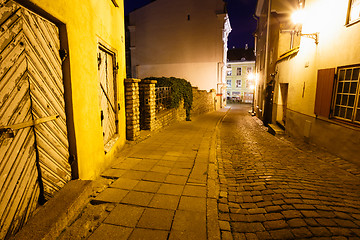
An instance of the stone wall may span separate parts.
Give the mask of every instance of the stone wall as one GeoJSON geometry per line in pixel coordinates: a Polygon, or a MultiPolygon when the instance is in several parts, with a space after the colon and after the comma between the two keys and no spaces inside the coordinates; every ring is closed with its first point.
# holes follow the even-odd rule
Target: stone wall
{"type": "Polygon", "coordinates": [[[153,130],[158,130],[175,122],[180,121],[184,121],[186,118],[186,111],[183,106],[183,102],[181,102],[179,108],[175,109],[168,109],[160,112],[156,114],[155,121],[153,126],[154,126],[153,130]]]}
{"type": "Polygon", "coordinates": [[[126,139],[129,140],[135,140],[139,137],[140,133],[139,114],[140,116],[139,107],[140,103],[139,102],[139,87],[138,83],[141,81],[138,79],[127,78],[129,79],[125,79],[124,83],[125,87],[125,105],[126,111],[125,109],[126,115],[126,139]]]}
{"type": "Polygon", "coordinates": [[[216,110],[216,101],[217,101],[216,97],[216,93],[214,89],[210,90],[210,93],[205,90],[200,90],[196,87],[193,87],[193,102],[191,112],[191,116],[196,116],[209,112],[216,110]]]}
{"type": "Polygon", "coordinates": [[[143,80],[139,83],[140,89],[140,93],[141,97],[140,102],[141,100],[140,107],[140,128],[143,130],[154,130],[155,117],[156,105],[156,101],[155,84],[158,82],[155,80],[143,80]]]}
{"type": "MultiPolygon", "coordinates": [[[[126,120],[127,140],[136,140],[140,134],[140,129],[154,131],[158,130],[175,122],[186,120],[186,111],[183,105],[183,100],[180,104],[180,107],[176,109],[169,109],[156,113],[156,99],[155,88],[156,80],[142,80],[129,78],[125,80],[126,120]]],[[[191,111],[191,117],[195,117],[202,114],[216,110],[218,102],[215,90],[211,90],[210,92],[193,87],[193,103],[191,111]]]]}

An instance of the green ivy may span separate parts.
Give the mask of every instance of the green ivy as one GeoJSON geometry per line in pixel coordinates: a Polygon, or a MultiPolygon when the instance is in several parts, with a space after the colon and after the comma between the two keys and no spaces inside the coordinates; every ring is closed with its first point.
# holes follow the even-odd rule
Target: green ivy
{"type": "Polygon", "coordinates": [[[144,79],[149,80],[157,80],[156,88],[157,87],[171,87],[171,100],[170,107],[173,108],[178,108],[182,99],[184,100],[184,107],[186,111],[186,120],[190,122],[190,111],[192,106],[193,98],[192,87],[190,83],[184,79],[172,77],[168,78],[164,77],[149,77],[144,79]]]}

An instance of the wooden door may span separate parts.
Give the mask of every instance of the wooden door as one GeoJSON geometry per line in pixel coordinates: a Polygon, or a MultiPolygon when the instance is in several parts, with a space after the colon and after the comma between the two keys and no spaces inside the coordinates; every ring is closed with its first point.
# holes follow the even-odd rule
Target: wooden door
{"type": "Polygon", "coordinates": [[[71,177],[71,172],[68,160],[69,156],[64,98],[64,92],[60,54],[59,29],[52,23],[22,7],[13,1],[1,1],[4,2],[0,9],[0,129],[3,133],[0,138],[0,239],[17,231],[27,220],[31,215],[39,202],[48,199],[66,183],[71,177]],[[14,134],[5,134],[5,132],[14,134]]]}
{"type": "Polygon", "coordinates": [[[103,129],[103,133],[104,145],[106,145],[114,136],[117,132],[116,109],[116,84],[114,74],[114,66],[115,68],[114,59],[114,54],[108,50],[102,47],[98,47],[98,65],[99,85],[99,90],[100,106],[101,110],[100,114],[101,118],[101,122],[103,129]]]}

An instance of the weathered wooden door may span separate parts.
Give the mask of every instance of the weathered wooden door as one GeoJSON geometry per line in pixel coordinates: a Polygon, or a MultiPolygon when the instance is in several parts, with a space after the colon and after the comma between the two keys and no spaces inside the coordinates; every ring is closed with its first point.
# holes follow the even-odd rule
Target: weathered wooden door
{"type": "Polygon", "coordinates": [[[59,52],[60,45],[58,28],[52,23],[22,7],[13,1],[0,0],[0,118],[0,187],[0,239],[15,232],[25,223],[36,207],[39,201],[48,199],[66,183],[71,177],[71,172],[68,160],[69,156],[64,98],[64,92],[61,63],[59,52]]]}
{"type": "Polygon", "coordinates": [[[117,131],[116,118],[116,84],[114,74],[114,70],[115,66],[114,61],[114,54],[102,47],[98,47],[98,63],[99,85],[100,83],[99,92],[101,112],[101,123],[103,128],[103,132],[104,144],[105,145],[113,138],[117,131]]]}

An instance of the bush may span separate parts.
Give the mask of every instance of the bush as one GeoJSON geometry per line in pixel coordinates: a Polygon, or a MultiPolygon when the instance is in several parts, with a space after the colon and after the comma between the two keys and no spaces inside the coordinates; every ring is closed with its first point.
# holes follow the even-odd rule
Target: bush
{"type": "Polygon", "coordinates": [[[168,78],[164,77],[159,78],[157,77],[147,77],[149,78],[145,78],[145,80],[157,80],[157,81],[156,87],[171,87],[171,100],[170,107],[173,108],[178,108],[182,99],[184,100],[184,107],[186,111],[186,120],[190,122],[190,112],[192,105],[193,100],[192,87],[190,83],[184,79],[172,77],[168,78]]]}

